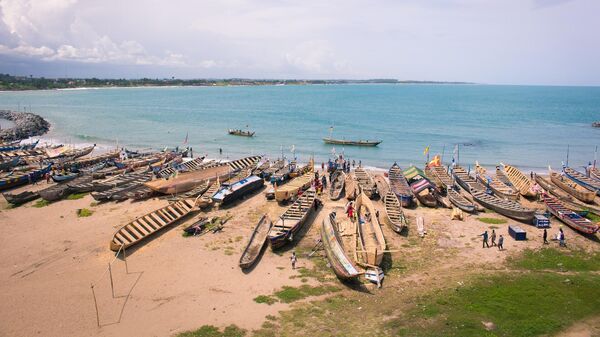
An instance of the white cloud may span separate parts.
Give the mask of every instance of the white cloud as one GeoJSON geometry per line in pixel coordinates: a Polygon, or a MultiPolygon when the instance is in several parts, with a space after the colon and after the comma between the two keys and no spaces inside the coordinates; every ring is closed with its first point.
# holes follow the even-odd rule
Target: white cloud
{"type": "Polygon", "coordinates": [[[339,61],[330,43],[324,40],[314,40],[310,41],[307,41],[300,44],[285,54],[285,59],[288,64],[299,69],[310,73],[321,74],[331,74],[341,72],[346,70],[346,61],[339,61]]]}

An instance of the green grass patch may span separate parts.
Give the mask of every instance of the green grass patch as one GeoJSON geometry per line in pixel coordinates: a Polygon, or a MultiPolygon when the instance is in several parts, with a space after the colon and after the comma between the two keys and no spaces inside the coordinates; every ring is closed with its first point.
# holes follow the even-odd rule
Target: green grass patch
{"type": "Polygon", "coordinates": [[[328,293],[340,291],[339,287],[328,285],[324,285],[312,287],[312,286],[305,284],[297,288],[295,287],[284,286],[281,290],[275,293],[274,296],[284,303],[289,303],[297,301],[305,298],[311,296],[318,296],[323,295],[328,293]]]}
{"type": "Polygon", "coordinates": [[[94,212],[93,211],[86,208],[81,208],[83,209],[78,209],[76,212],[78,217],[87,217],[91,216],[94,212]]]}
{"type": "Polygon", "coordinates": [[[218,328],[210,325],[204,325],[198,329],[193,331],[184,332],[177,335],[177,337],[242,337],[246,335],[246,330],[240,328],[235,325],[231,325],[227,327],[222,331],[218,328]]]}
{"type": "Polygon", "coordinates": [[[69,195],[68,195],[66,199],[69,200],[76,200],[84,198],[88,193],[74,193],[69,195]]]}
{"type": "Polygon", "coordinates": [[[493,224],[491,225],[498,224],[502,224],[507,223],[507,221],[506,219],[502,219],[483,217],[478,217],[477,219],[482,222],[488,224],[493,224]]]}
{"type": "Polygon", "coordinates": [[[95,201],[90,203],[90,207],[95,207],[99,205],[99,202],[95,201]]]}
{"type": "Polygon", "coordinates": [[[277,299],[267,295],[260,295],[253,299],[253,300],[258,303],[262,303],[266,304],[271,305],[277,302],[277,299]]]}
{"type": "Polygon", "coordinates": [[[33,207],[40,208],[47,206],[51,204],[51,202],[44,199],[38,199],[33,205],[33,207]]]}
{"type": "Polygon", "coordinates": [[[529,249],[524,251],[523,255],[516,258],[509,259],[508,264],[515,268],[531,270],[549,270],[582,271],[596,271],[600,270],[600,252],[590,253],[583,251],[565,251],[552,248],[543,248],[545,249],[533,250],[529,249]]]}

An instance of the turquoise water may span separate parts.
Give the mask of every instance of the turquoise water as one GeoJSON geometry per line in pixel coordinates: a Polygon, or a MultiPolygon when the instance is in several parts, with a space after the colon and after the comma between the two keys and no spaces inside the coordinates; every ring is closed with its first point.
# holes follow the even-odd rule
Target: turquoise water
{"type": "Polygon", "coordinates": [[[305,86],[130,88],[54,91],[0,92],[0,109],[16,109],[20,106],[46,117],[54,126],[48,136],[63,142],[113,144],[118,137],[118,143],[140,148],[181,145],[188,131],[190,144],[196,153],[205,153],[218,158],[218,149],[223,148],[223,156],[231,158],[251,153],[279,156],[282,148],[285,155],[291,157],[290,147],[295,144],[296,154],[301,161],[314,154],[318,162],[327,159],[333,147],[323,143],[321,138],[329,135],[329,126],[334,124],[334,138],[359,139],[380,139],[384,142],[375,148],[335,147],[337,153],[343,152],[352,159],[361,160],[364,165],[386,168],[396,161],[403,165],[424,163],[423,149],[429,145],[432,154],[444,152],[444,162],[450,162],[454,144],[460,144],[460,162],[466,166],[476,160],[490,167],[501,161],[528,169],[543,170],[549,165],[558,168],[566,156],[568,144],[570,148],[569,162],[573,166],[580,166],[593,159],[595,146],[600,144],[600,129],[591,128],[591,121],[600,120],[600,87],[491,86],[479,85],[315,85],[305,86]],[[226,131],[230,128],[243,128],[247,125],[257,133],[254,138],[229,136],[226,131]]]}

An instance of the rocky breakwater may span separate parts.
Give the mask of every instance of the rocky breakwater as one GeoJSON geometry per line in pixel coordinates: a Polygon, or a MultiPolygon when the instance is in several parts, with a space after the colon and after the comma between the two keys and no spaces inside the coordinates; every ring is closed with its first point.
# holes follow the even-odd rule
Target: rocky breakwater
{"type": "Polygon", "coordinates": [[[11,141],[25,139],[29,137],[44,135],[49,129],[50,123],[38,115],[32,113],[9,111],[11,110],[0,110],[0,119],[5,119],[14,122],[14,127],[6,129],[0,130],[0,141],[11,141]]]}

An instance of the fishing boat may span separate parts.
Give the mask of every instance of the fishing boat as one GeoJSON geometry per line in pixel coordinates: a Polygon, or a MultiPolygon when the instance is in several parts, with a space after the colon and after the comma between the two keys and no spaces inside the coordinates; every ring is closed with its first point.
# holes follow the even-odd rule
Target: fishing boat
{"type": "Polygon", "coordinates": [[[600,195],[600,181],[594,179],[589,177],[582,173],[569,167],[563,167],[563,171],[567,177],[574,181],[580,185],[594,192],[598,195],[600,195]]]}
{"type": "Polygon", "coordinates": [[[276,249],[282,247],[289,241],[293,241],[295,232],[296,234],[304,224],[309,215],[312,213],[314,204],[316,199],[316,191],[313,189],[309,189],[302,194],[279,218],[277,222],[273,226],[268,236],[272,249],[276,249]]]}
{"type": "Polygon", "coordinates": [[[110,243],[110,249],[113,251],[118,251],[122,248],[128,248],[147,239],[159,231],[171,225],[187,215],[195,209],[194,201],[191,199],[184,199],[168,205],[151,212],[132,221],[123,226],[116,231],[110,243]]]}
{"type": "Polygon", "coordinates": [[[404,173],[404,176],[408,182],[409,186],[410,186],[413,193],[422,205],[433,208],[437,207],[437,201],[434,195],[434,187],[429,180],[427,180],[423,171],[414,166],[410,166],[404,173]]]}
{"type": "Polygon", "coordinates": [[[292,180],[288,183],[284,185],[274,188],[274,197],[277,202],[284,202],[290,200],[297,195],[299,191],[305,190],[311,186],[311,183],[314,177],[314,173],[311,171],[306,173],[302,176],[292,180]]]}
{"type": "Polygon", "coordinates": [[[327,144],[343,145],[354,146],[361,146],[374,147],[378,145],[383,141],[381,140],[345,140],[330,138],[323,138],[323,141],[327,144]]]}
{"type": "Polygon", "coordinates": [[[364,193],[360,193],[357,198],[355,205],[358,217],[357,230],[358,237],[356,250],[357,254],[357,262],[366,266],[378,266],[381,264],[386,247],[386,243],[379,221],[376,216],[376,211],[370,199],[364,193]]]}
{"type": "Polygon", "coordinates": [[[446,195],[448,199],[451,204],[466,212],[473,213],[476,209],[475,205],[471,201],[464,197],[455,185],[453,180],[446,169],[446,168],[439,165],[436,166],[428,165],[425,171],[427,175],[428,175],[438,182],[438,187],[441,189],[446,191],[446,195]]]}
{"type": "Polygon", "coordinates": [[[400,167],[395,162],[389,170],[388,175],[391,190],[397,195],[401,203],[402,207],[408,207],[412,205],[413,201],[414,195],[400,167]]]}
{"type": "Polygon", "coordinates": [[[270,167],[264,170],[263,171],[261,176],[263,179],[270,180],[271,175],[283,168],[285,165],[285,160],[278,160],[274,162],[273,162],[270,167]]]}
{"type": "Polygon", "coordinates": [[[52,166],[51,163],[45,167],[33,169],[26,171],[14,171],[0,178],[0,190],[3,190],[23,185],[34,182],[42,178],[45,174],[49,172],[52,166]]]}
{"type": "Polygon", "coordinates": [[[257,175],[261,177],[263,177],[263,172],[268,169],[271,165],[270,161],[267,159],[263,160],[261,160],[257,165],[257,167],[253,170],[252,174],[257,175]]]}
{"type": "Polygon", "coordinates": [[[593,203],[596,196],[596,193],[582,186],[570,179],[565,177],[558,173],[550,171],[549,173],[552,184],[553,183],[560,188],[579,200],[586,203],[593,203]]]}
{"type": "Polygon", "coordinates": [[[493,192],[495,196],[512,200],[518,200],[520,194],[518,190],[511,185],[507,185],[502,182],[497,176],[490,176],[487,174],[487,170],[476,162],[475,167],[475,171],[477,180],[485,186],[489,188],[493,192]]]}
{"type": "Polygon", "coordinates": [[[453,186],[455,184],[452,180],[445,167],[441,166],[427,166],[425,170],[426,175],[431,178],[435,181],[437,186],[442,189],[446,189],[453,186]]]}
{"type": "Polygon", "coordinates": [[[223,205],[243,197],[248,194],[264,186],[264,180],[257,176],[253,175],[231,183],[223,183],[218,191],[212,196],[212,200],[223,205]]]}
{"type": "Polygon", "coordinates": [[[357,167],[354,173],[356,181],[361,190],[365,195],[371,199],[373,199],[378,195],[376,185],[370,173],[365,170],[361,167],[357,167]]]}
{"type": "Polygon", "coordinates": [[[385,221],[391,228],[394,232],[399,233],[403,230],[408,227],[408,221],[405,215],[404,215],[402,207],[398,198],[391,190],[388,190],[384,196],[383,200],[386,214],[385,221]]]}
{"type": "Polygon", "coordinates": [[[375,175],[373,179],[375,183],[375,185],[379,195],[383,198],[390,190],[389,185],[386,179],[383,175],[375,175]]]}
{"type": "Polygon", "coordinates": [[[20,144],[20,141],[16,141],[11,143],[5,144],[0,144],[0,152],[17,151],[24,151],[31,150],[35,148],[39,142],[39,140],[36,140],[38,141],[28,144],[20,144]]]}
{"type": "Polygon", "coordinates": [[[474,204],[462,195],[460,192],[456,190],[456,187],[452,186],[447,191],[448,198],[453,205],[466,212],[471,213],[475,212],[476,208],[474,204]]]}
{"type": "Polygon", "coordinates": [[[588,169],[588,175],[592,178],[597,180],[600,181],[600,170],[594,166],[588,169]]]}
{"type": "Polygon", "coordinates": [[[330,179],[329,198],[334,201],[339,199],[343,196],[346,178],[346,174],[341,170],[336,170],[330,175],[330,179]]]}
{"type": "Polygon", "coordinates": [[[228,134],[237,136],[252,137],[254,136],[255,132],[253,131],[246,130],[246,131],[238,129],[229,129],[228,132],[228,134]]]}
{"type": "Polygon", "coordinates": [[[521,171],[515,167],[501,163],[504,169],[504,171],[511,183],[519,192],[522,195],[526,197],[535,197],[537,194],[533,187],[533,182],[525,175],[521,171]]]}
{"type": "Polygon", "coordinates": [[[323,219],[321,230],[321,240],[329,262],[329,264],[337,277],[343,280],[348,280],[355,279],[363,273],[355,263],[351,259],[345,251],[343,242],[340,234],[335,211],[331,213],[323,219]]]}
{"type": "Polygon", "coordinates": [[[0,158],[0,171],[4,171],[16,166],[20,163],[20,157],[16,157],[12,158],[8,158],[4,160],[1,160],[0,158]]]}
{"type": "Polygon", "coordinates": [[[79,172],[67,172],[65,173],[59,173],[51,175],[52,180],[57,183],[63,183],[72,180],[81,175],[79,172]]]}
{"type": "Polygon", "coordinates": [[[600,215],[600,208],[589,204],[585,204],[578,200],[568,193],[562,189],[551,183],[551,181],[545,178],[540,175],[536,175],[535,180],[546,193],[549,193],[561,201],[561,203],[571,210],[574,211],[583,216],[587,215],[591,211],[596,214],[600,215]]]}
{"type": "Polygon", "coordinates": [[[345,186],[345,196],[347,200],[355,200],[356,197],[358,192],[357,189],[357,185],[355,180],[352,174],[347,174],[345,180],[344,184],[345,186]]]}
{"type": "Polygon", "coordinates": [[[177,172],[189,172],[196,171],[207,165],[207,164],[214,163],[214,160],[206,163],[204,161],[204,157],[202,156],[185,162],[179,163],[170,167],[164,168],[158,171],[157,176],[162,178],[166,178],[171,176],[177,172]]]}
{"type": "Polygon", "coordinates": [[[3,195],[7,202],[13,205],[17,206],[36,199],[40,197],[39,192],[25,191],[17,194],[3,193],[3,195]]]}
{"type": "Polygon", "coordinates": [[[98,164],[104,164],[108,161],[110,161],[118,157],[120,152],[118,151],[109,151],[111,152],[104,153],[100,155],[90,157],[82,158],[77,159],[72,161],[65,165],[65,167],[72,171],[81,170],[88,167],[98,164]]]}
{"type": "Polygon", "coordinates": [[[485,207],[505,216],[528,223],[532,221],[535,214],[535,210],[522,207],[518,202],[506,199],[502,199],[486,193],[486,187],[479,183],[472,177],[460,166],[455,166],[453,169],[453,174],[458,184],[471,194],[474,200],[485,207]]]}
{"type": "Polygon", "coordinates": [[[116,201],[121,201],[126,199],[126,193],[130,191],[139,186],[141,186],[152,179],[152,175],[150,173],[146,173],[127,180],[123,183],[105,190],[93,192],[92,191],[91,196],[97,201],[107,201],[111,200],[116,201]]]}
{"type": "Polygon", "coordinates": [[[258,258],[264,246],[267,241],[267,237],[272,226],[272,223],[269,217],[266,214],[261,217],[256,226],[255,226],[246,246],[240,258],[239,263],[240,268],[247,269],[254,265],[258,258]]]}
{"type": "Polygon", "coordinates": [[[272,174],[270,178],[270,182],[273,184],[281,184],[285,182],[290,178],[290,174],[292,171],[291,165],[289,163],[283,166],[283,167],[272,174]]]}
{"type": "Polygon", "coordinates": [[[559,200],[547,194],[543,194],[542,197],[545,204],[548,210],[561,221],[570,227],[580,232],[587,234],[592,234],[597,233],[599,229],[598,225],[565,207],[559,200]]]}

